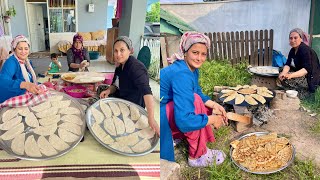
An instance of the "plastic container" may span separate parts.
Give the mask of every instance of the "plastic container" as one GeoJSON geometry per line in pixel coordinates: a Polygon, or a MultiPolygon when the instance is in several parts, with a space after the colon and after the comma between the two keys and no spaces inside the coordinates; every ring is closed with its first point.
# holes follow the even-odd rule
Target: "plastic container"
{"type": "Polygon", "coordinates": [[[114,78],[114,73],[109,73],[105,75],[104,85],[105,84],[111,85],[112,84],[113,76],[114,78]]]}
{"type": "Polygon", "coordinates": [[[95,60],[99,58],[100,54],[98,51],[89,51],[89,54],[90,60],[95,60]]]}
{"type": "Polygon", "coordinates": [[[298,94],[299,93],[295,90],[287,90],[286,93],[287,97],[294,98],[296,98],[298,94]]]}
{"type": "Polygon", "coordinates": [[[83,86],[79,85],[75,85],[71,86],[64,88],[64,91],[69,95],[76,98],[82,98],[86,96],[87,92],[87,88],[83,86]]]}

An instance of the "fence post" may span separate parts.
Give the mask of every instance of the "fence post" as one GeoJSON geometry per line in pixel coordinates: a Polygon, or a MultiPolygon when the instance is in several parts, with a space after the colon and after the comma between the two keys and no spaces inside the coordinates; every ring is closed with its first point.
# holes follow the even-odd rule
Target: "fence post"
{"type": "Polygon", "coordinates": [[[268,39],[268,30],[264,30],[264,50],[265,48],[264,55],[264,64],[265,66],[269,66],[271,65],[269,57],[268,58],[269,54],[268,39]]]}

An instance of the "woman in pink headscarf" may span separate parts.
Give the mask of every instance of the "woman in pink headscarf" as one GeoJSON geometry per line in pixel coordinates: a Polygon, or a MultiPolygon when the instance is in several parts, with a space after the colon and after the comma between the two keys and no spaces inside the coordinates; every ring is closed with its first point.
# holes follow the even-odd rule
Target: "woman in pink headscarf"
{"type": "Polygon", "coordinates": [[[71,48],[67,51],[67,58],[69,69],[69,71],[78,72],[76,71],[83,70],[88,71],[87,67],[90,65],[90,59],[89,54],[87,49],[83,47],[83,38],[81,35],[77,34],[73,36],[73,44],[71,48]]]}
{"type": "Polygon", "coordinates": [[[17,35],[13,40],[11,44],[11,49],[13,53],[5,62],[0,72],[0,80],[1,84],[0,93],[0,104],[9,98],[21,95],[28,91],[34,94],[38,94],[42,92],[38,86],[36,76],[28,58],[30,50],[30,44],[27,38],[22,35],[17,35]]]}
{"type": "Polygon", "coordinates": [[[193,167],[200,167],[209,166],[213,164],[220,164],[224,161],[225,155],[222,151],[210,149],[206,147],[207,142],[214,142],[215,140],[211,126],[218,128],[227,123],[226,113],[223,107],[217,103],[213,101],[207,96],[203,94],[198,82],[199,74],[198,68],[205,62],[210,44],[210,40],[205,34],[194,32],[185,32],[181,38],[180,45],[180,53],[173,56],[176,60],[173,64],[161,70],[160,75],[160,95],[161,99],[160,106],[160,153],[160,158],[174,162],[173,138],[178,139],[187,139],[189,146],[189,153],[188,164],[193,167]],[[208,108],[218,110],[223,115],[213,115],[208,108]]]}

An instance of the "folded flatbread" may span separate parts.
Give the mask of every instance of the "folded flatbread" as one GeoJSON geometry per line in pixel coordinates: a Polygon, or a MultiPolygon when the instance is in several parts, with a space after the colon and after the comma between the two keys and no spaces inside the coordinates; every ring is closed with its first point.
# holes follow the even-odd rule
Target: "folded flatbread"
{"type": "Polygon", "coordinates": [[[104,128],[110,135],[115,136],[117,135],[116,128],[112,118],[106,118],[103,123],[104,128]]]}
{"type": "Polygon", "coordinates": [[[13,152],[19,155],[24,155],[25,141],[25,133],[23,133],[17,136],[13,139],[11,144],[11,148],[13,152]]]}
{"type": "Polygon", "coordinates": [[[39,112],[49,109],[51,106],[51,105],[50,101],[46,101],[44,102],[32,107],[30,107],[32,111],[39,112]]]}
{"type": "Polygon", "coordinates": [[[121,102],[118,102],[119,107],[123,117],[127,117],[130,113],[130,111],[127,105],[121,102]]]}
{"type": "Polygon", "coordinates": [[[154,137],[155,133],[155,131],[149,127],[146,128],[141,130],[137,132],[138,136],[142,138],[150,139],[154,137]]]}
{"type": "Polygon", "coordinates": [[[253,105],[257,105],[258,103],[253,97],[249,95],[245,95],[245,100],[248,104],[253,105]]]}
{"type": "Polygon", "coordinates": [[[57,129],[57,124],[52,124],[48,126],[40,126],[34,129],[33,131],[34,133],[39,135],[42,136],[46,136],[54,134],[57,129]]]}
{"type": "Polygon", "coordinates": [[[2,121],[3,123],[10,120],[16,116],[17,116],[19,111],[18,110],[17,108],[12,108],[7,110],[3,113],[2,117],[2,121]]]}
{"type": "Polygon", "coordinates": [[[116,129],[117,135],[121,135],[125,133],[125,126],[123,121],[116,116],[112,116],[114,117],[112,118],[116,129]]]}
{"type": "Polygon", "coordinates": [[[72,123],[80,125],[80,126],[83,125],[83,120],[81,120],[81,118],[79,116],[75,115],[65,115],[61,117],[62,122],[63,121],[72,123]]]}
{"type": "Polygon", "coordinates": [[[243,95],[241,94],[237,94],[235,100],[235,104],[238,105],[236,104],[241,104],[245,99],[243,95]]]}
{"type": "Polygon", "coordinates": [[[112,116],[112,111],[109,106],[110,105],[108,105],[102,101],[100,101],[99,105],[100,103],[100,108],[105,116],[107,118],[113,117],[112,116]]]}
{"type": "Polygon", "coordinates": [[[146,151],[150,149],[151,149],[151,144],[149,140],[148,139],[144,139],[142,140],[134,146],[132,148],[133,151],[137,153],[145,152],[146,151]]]}
{"type": "Polygon", "coordinates": [[[28,107],[19,107],[21,108],[17,108],[20,115],[23,116],[27,116],[27,113],[28,115],[30,111],[28,107]]]}
{"type": "Polygon", "coordinates": [[[40,112],[36,113],[36,116],[39,118],[43,118],[55,115],[58,113],[59,108],[57,107],[52,107],[50,108],[49,108],[40,112]]]}
{"type": "Polygon", "coordinates": [[[61,95],[52,95],[54,96],[50,96],[48,99],[48,101],[52,101],[51,102],[55,101],[59,101],[63,100],[63,96],[61,95]]]}
{"type": "Polygon", "coordinates": [[[226,96],[226,100],[225,98],[223,102],[227,102],[231,101],[236,98],[236,97],[238,93],[236,92],[233,93],[227,97],[226,96]]]}
{"type": "Polygon", "coordinates": [[[92,105],[91,109],[91,113],[94,118],[95,121],[99,123],[101,123],[104,119],[104,117],[103,113],[98,110],[94,107],[92,105]]]}
{"type": "Polygon", "coordinates": [[[134,122],[130,119],[128,117],[124,116],[123,118],[124,126],[125,124],[126,133],[131,133],[135,131],[135,126],[134,122]]]}
{"type": "Polygon", "coordinates": [[[66,142],[70,142],[71,143],[76,141],[79,140],[79,136],[72,133],[64,129],[60,128],[58,128],[58,134],[60,138],[66,142]]]}
{"type": "Polygon", "coordinates": [[[58,154],[57,150],[55,149],[54,148],[44,136],[40,136],[37,141],[40,151],[40,152],[46,156],[52,156],[58,154]]]}
{"type": "Polygon", "coordinates": [[[264,104],[266,101],[264,97],[258,94],[251,94],[249,95],[258,101],[262,104],[264,104]]]}
{"type": "Polygon", "coordinates": [[[39,147],[33,135],[31,135],[26,139],[25,144],[25,153],[26,151],[27,156],[32,157],[42,157],[42,155],[40,151],[39,147]]]}
{"type": "Polygon", "coordinates": [[[138,108],[134,105],[130,105],[130,110],[131,120],[135,121],[139,119],[140,117],[140,113],[138,108]]]}
{"type": "Polygon", "coordinates": [[[56,114],[58,115],[49,116],[41,119],[39,119],[39,123],[43,126],[48,126],[52,124],[57,124],[60,120],[60,114],[56,114]]]}
{"type": "Polygon", "coordinates": [[[148,119],[145,115],[141,115],[141,116],[137,122],[136,121],[135,128],[139,129],[143,129],[149,126],[148,121],[148,119]]]}
{"type": "Polygon", "coordinates": [[[51,101],[51,105],[54,107],[65,108],[70,106],[71,104],[71,100],[66,100],[62,101],[51,101]]]}
{"type": "Polygon", "coordinates": [[[17,117],[10,119],[12,120],[7,121],[2,124],[0,124],[0,129],[3,130],[8,130],[14,127],[20,123],[21,123],[22,119],[22,116],[17,116],[17,117]]]}
{"type": "Polygon", "coordinates": [[[33,128],[39,127],[39,122],[37,118],[36,117],[33,112],[30,112],[25,118],[25,120],[26,124],[30,127],[35,127],[33,128]]]}
{"type": "Polygon", "coordinates": [[[112,147],[112,148],[117,150],[121,152],[129,153],[133,153],[133,151],[129,148],[131,147],[127,147],[129,146],[123,144],[119,142],[115,142],[111,144],[110,147],[112,147]]]}
{"type": "Polygon", "coordinates": [[[10,140],[14,138],[20,134],[24,131],[24,125],[22,122],[20,123],[14,127],[7,131],[3,134],[0,137],[1,139],[6,140],[10,140]]]}
{"type": "Polygon", "coordinates": [[[60,123],[59,127],[68,131],[77,135],[81,135],[81,127],[79,125],[67,122],[65,122],[61,124],[60,123]]]}
{"type": "Polygon", "coordinates": [[[70,147],[69,145],[55,134],[51,134],[53,135],[49,136],[49,141],[50,143],[56,150],[61,151],[62,151],[70,147]]]}
{"type": "Polygon", "coordinates": [[[114,116],[118,116],[122,113],[121,112],[117,104],[112,102],[108,102],[109,105],[111,110],[112,110],[114,116]]]}
{"type": "Polygon", "coordinates": [[[139,142],[139,138],[137,134],[138,133],[134,133],[130,134],[126,136],[117,137],[116,140],[117,141],[124,145],[132,146],[139,142]]]}
{"type": "Polygon", "coordinates": [[[59,113],[64,114],[73,114],[78,115],[76,114],[81,114],[80,110],[78,108],[72,107],[68,107],[66,108],[60,109],[59,113]]]}
{"type": "Polygon", "coordinates": [[[114,139],[112,137],[105,133],[105,132],[98,123],[94,123],[92,127],[92,129],[97,137],[104,143],[106,144],[110,144],[114,142],[114,139]]]}

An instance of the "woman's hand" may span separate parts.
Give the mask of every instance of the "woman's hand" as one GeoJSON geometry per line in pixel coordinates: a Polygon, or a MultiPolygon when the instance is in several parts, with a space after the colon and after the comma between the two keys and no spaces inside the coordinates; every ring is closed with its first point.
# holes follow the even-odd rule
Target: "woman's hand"
{"type": "Polygon", "coordinates": [[[226,112],[224,108],[219,104],[215,102],[212,108],[216,113],[217,111],[220,112],[219,115],[222,115],[223,120],[225,125],[228,125],[228,120],[226,116],[226,112]]]}
{"type": "Polygon", "coordinates": [[[224,117],[221,115],[211,115],[207,118],[209,118],[208,123],[208,124],[212,124],[214,127],[214,128],[218,129],[222,126],[225,125],[224,117]]]}
{"type": "Polygon", "coordinates": [[[280,81],[284,80],[286,77],[288,73],[281,72],[278,77],[279,77],[280,81]]]}
{"type": "Polygon", "coordinates": [[[40,87],[37,85],[33,83],[29,82],[22,82],[20,86],[20,88],[25,89],[29,92],[35,94],[41,94],[44,92],[42,91],[41,91],[40,87]]]}
{"type": "Polygon", "coordinates": [[[151,128],[152,129],[156,132],[159,137],[160,137],[160,130],[159,126],[155,120],[154,118],[148,118],[148,121],[149,125],[151,128]]]}
{"type": "Polygon", "coordinates": [[[109,97],[110,93],[110,89],[109,89],[102,91],[100,94],[100,98],[105,98],[109,97]]]}
{"type": "Polygon", "coordinates": [[[289,80],[289,79],[293,78],[292,74],[287,73],[287,74],[284,75],[284,78],[289,80]]]}

